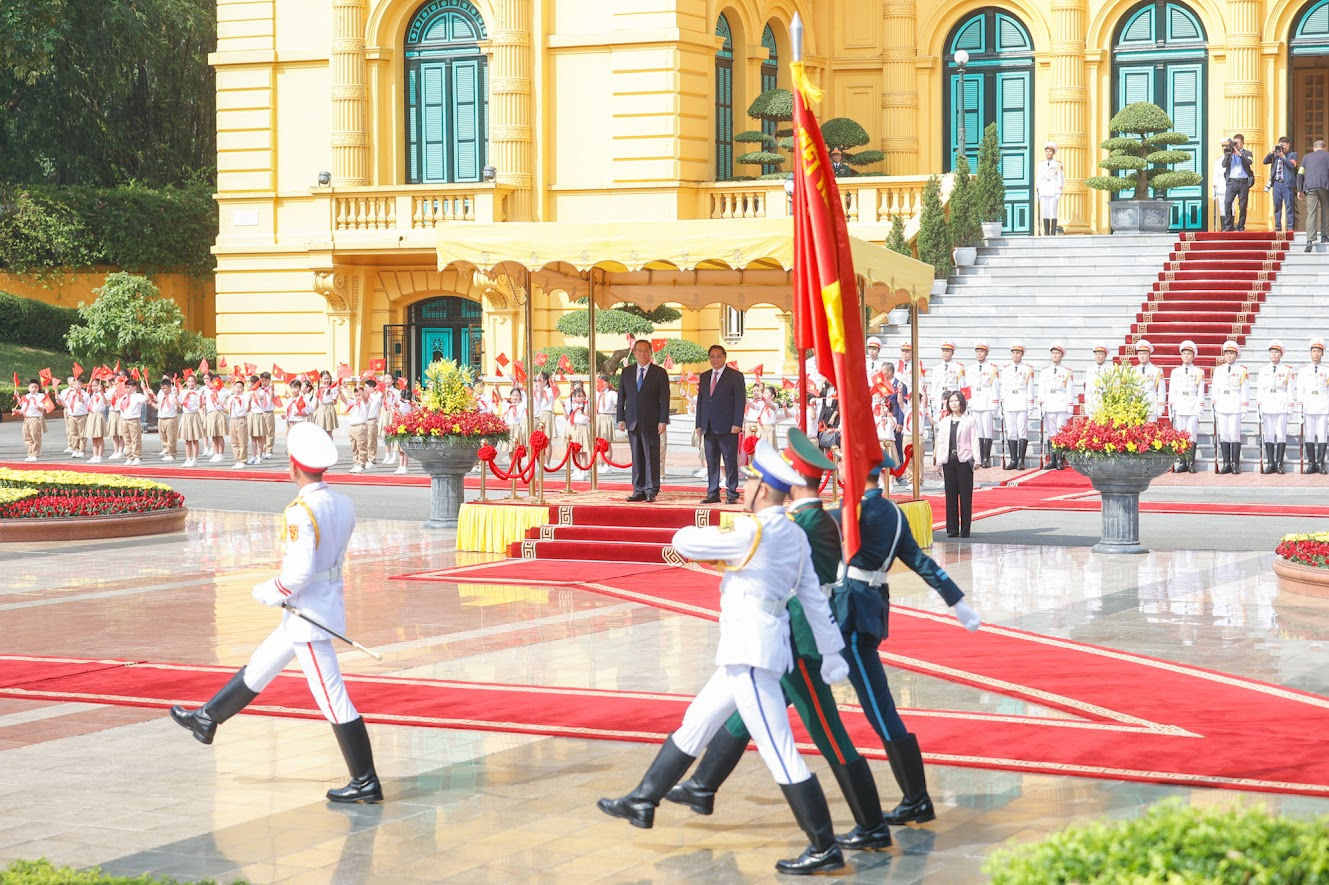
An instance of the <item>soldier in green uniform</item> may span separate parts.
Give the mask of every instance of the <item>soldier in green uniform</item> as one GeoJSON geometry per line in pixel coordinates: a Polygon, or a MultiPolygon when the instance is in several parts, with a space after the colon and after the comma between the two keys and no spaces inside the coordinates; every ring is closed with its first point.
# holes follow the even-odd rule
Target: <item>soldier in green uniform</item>
{"type": "MultiPolygon", "coordinates": [[[[795,597],[787,604],[795,659],[794,669],[781,678],[781,685],[834,774],[857,823],[851,832],[836,839],[844,849],[884,849],[892,844],[868,762],[857,753],[842,724],[831,690],[820,677],[821,657],[801,605],[795,597]]],[[[789,517],[806,533],[810,545],[812,562],[823,591],[829,596],[839,579],[843,561],[840,533],[833,519],[824,511],[818,491],[823,473],[834,466],[805,434],[793,427],[788,434],[789,446],[782,455],[804,477],[807,485],[790,487],[789,517]]],[[[750,739],[740,715],[734,713],[711,741],[693,776],[670,790],[665,798],[706,816],[713,812],[715,793],[740,761],[750,739]]]]}

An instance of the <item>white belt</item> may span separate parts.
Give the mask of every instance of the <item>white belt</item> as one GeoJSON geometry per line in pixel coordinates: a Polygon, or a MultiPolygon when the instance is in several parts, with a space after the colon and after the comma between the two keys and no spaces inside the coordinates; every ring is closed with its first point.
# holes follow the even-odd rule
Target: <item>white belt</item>
{"type": "Polygon", "coordinates": [[[837,583],[834,582],[830,583],[825,583],[820,585],[820,589],[825,595],[829,597],[832,595],[837,583]]]}
{"type": "Polygon", "coordinates": [[[747,604],[773,616],[778,617],[786,611],[788,599],[775,599],[747,594],[743,594],[742,599],[747,604]]]}
{"type": "Polygon", "coordinates": [[[887,571],[883,570],[867,570],[852,566],[848,566],[846,573],[848,577],[868,584],[870,586],[880,586],[887,583],[887,571]]]}
{"type": "Polygon", "coordinates": [[[339,564],[335,566],[315,573],[310,578],[310,583],[318,583],[322,582],[333,583],[342,583],[342,565],[339,564]]]}

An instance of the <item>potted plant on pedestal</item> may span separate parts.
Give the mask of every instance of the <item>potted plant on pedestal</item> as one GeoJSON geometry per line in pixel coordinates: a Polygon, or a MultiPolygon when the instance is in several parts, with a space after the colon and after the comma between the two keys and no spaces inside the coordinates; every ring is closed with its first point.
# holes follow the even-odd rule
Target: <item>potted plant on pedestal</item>
{"type": "Polygon", "coordinates": [[[920,225],[917,237],[918,260],[933,266],[935,276],[932,290],[933,295],[945,294],[948,278],[954,270],[952,259],[952,249],[945,210],[941,202],[941,188],[939,179],[933,174],[926,184],[923,192],[920,225]]]}
{"type": "Polygon", "coordinates": [[[1279,589],[1302,595],[1329,597],[1329,531],[1306,534],[1290,534],[1282,537],[1277,547],[1273,570],[1277,576],[1279,589]]]}
{"type": "Polygon", "coordinates": [[[1063,454],[1072,468],[1089,478],[1102,497],[1102,540],[1091,549],[1101,553],[1143,553],[1148,551],[1139,542],[1139,496],[1155,478],[1167,472],[1177,457],[1189,451],[1193,443],[1187,433],[1148,419],[1149,404],[1139,374],[1130,365],[1118,365],[1101,375],[1097,383],[1101,393],[1098,409],[1092,416],[1074,418],[1050,441],[1053,451],[1063,454]]]}
{"type": "Polygon", "coordinates": [[[424,525],[430,528],[455,528],[463,497],[463,479],[478,463],[478,452],[482,444],[507,441],[510,431],[499,416],[480,411],[472,393],[473,374],[450,359],[431,363],[425,373],[426,387],[417,389],[418,403],[416,410],[389,425],[388,438],[399,442],[408,456],[418,461],[431,478],[432,501],[430,518],[424,525]]]}
{"type": "Polygon", "coordinates": [[[954,184],[950,202],[950,210],[948,223],[955,265],[959,267],[968,267],[975,264],[977,248],[983,237],[977,211],[978,192],[971,174],[967,157],[962,153],[957,153],[954,165],[954,184]]]}
{"type": "Polygon", "coordinates": [[[1170,228],[1172,203],[1165,198],[1169,189],[1199,185],[1204,178],[1194,171],[1172,169],[1173,164],[1193,162],[1193,156],[1185,151],[1169,149],[1170,145],[1184,144],[1189,140],[1186,135],[1172,130],[1173,124],[1166,112],[1157,105],[1147,102],[1135,102],[1121,109],[1110,121],[1109,128],[1113,135],[1100,146],[1111,153],[1097,165],[1113,174],[1087,178],[1085,184],[1089,187],[1110,192],[1115,195],[1132,190],[1132,199],[1109,200],[1110,220],[1113,233],[1166,233],[1170,228]],[[1154,199],[1148,198],[1152,189],[1154,199]]]}
{"type": "Polygon", "coordinates": [[[980,142],[978,156],[978,168],[974,183],[976,192],[975,202],[984,238],[993,239],[1001,237],[1005,208],[1004,180],[1000,167],[1000,154],[998,140],[997,123],[989,123],[980,142]]]}

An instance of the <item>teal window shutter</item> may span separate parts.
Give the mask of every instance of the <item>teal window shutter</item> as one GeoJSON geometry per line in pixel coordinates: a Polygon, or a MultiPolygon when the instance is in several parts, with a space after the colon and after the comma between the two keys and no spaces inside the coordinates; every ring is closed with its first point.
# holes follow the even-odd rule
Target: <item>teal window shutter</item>
{"type": "Polygon", "coordinates": [[[468,0],[433,0],[420,7],[408,25],[405,42],[406,84],[407,173],[410,183],[445,183],[481,181],[487,153],[487,61],[478,44],[487,37],[482,16],[468,0]]]}
{"type": "Polygon", "coordinates": [[[453,121],[453,181],[478,181],[481,177],[481,157],[480,138],[483,126],[481,84],[483,76],[483,69],[480,60],[455,61],[452,65],[451,114],[453,121]]]}

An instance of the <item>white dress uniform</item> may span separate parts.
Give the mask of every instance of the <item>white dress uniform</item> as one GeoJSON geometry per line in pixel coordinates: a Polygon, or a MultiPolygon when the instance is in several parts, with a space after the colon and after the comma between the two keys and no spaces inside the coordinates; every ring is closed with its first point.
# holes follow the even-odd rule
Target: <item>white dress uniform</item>
{"type": "Polygon", "coordinates": [[[1022,362],[1018,364],[1011,362],[1001,370],[999,381],[1004,428],[1008,441],[1026,439],[1028,422],[1028,414],[1034,401],[1034,385],[1035,371],[1029,364],[1022,362]]]}
{"type": "Polygon", "coordinates": [[[1258,390],[1257,401],[1262,419],[1263,438],[1266,444],[1286,443],[1288,418],[1296,387],[1295,373],[1291,366],[1281,362],[1277,364],[1270,362],[1260,369],[1258,377],[1258,390]]]}
{"type": "Polygon", "coordinates": [[[1045,439],[1049,440],[1061,430],[1070,417],[1072,406],[1073,374],[1069,368],[1061,364],[1048,366],[1039,373],[1038,395],[1045,439]]]}
{"type": "Polygon", "coordinates": [[[1329,441],[1326,437],[1327,424],[1329,424],[1329,369],[1319,362],[1314,362],[1301,369],[1297,377],[1297,401],[1301,404],[1303,413],[1303,435],[1306,443],[1324,444],[1329,441]]]}
{"type": "Polygon", "coordinates": [[[1044,223],[1044,235],[1055,234],[1056,223],[1058,216],[1058,204],[1064,188],[1064,170],[1061,162],[1055,158],[1042,160],[1037,166],[1036,189],[1039,197],[1040,215],[1044,223]]]}
{"type": "Polygon", "coordinates": [[[1189,434],[1193,442],[1198,440],[1199,419],[1203,409],[1205,397],[1205,381],[1203,369],[1193,364],[1179,366],[1173,369],[1170,375],[1168,387],[1168,403],[1172,426],[1189,434]]]}
{"type": "Polygon", "coordinates": [[[1231,364],[1222,363],[1215,368],[1212,379],[1211,392],[1220,442],[1237,444],[1241,443],[1241,420],[1248,401],[1247,387],[1249,374],[1245,367],[1235,362],[1231,364]]]}
{"type": "Polygon", "coordinates": [[[968,404],[968,410],[974,417],[979,427],[981,439],[990,440],[994,438],[994,417],[1000,398],[1000,383],[1001,371],[991,360],[983,359],[975,362],[965,370],[971,392],[968,404]]]}
{"type": "Polygon", "coordinates": [[[1166,381],[1162,367],[1151,362],[1138,364],[1135,368],[1141,379],[1149,404],[1148,421],[1157,421],[1162,413],[1163,404],[1167,401],[1166,394],[1166,381]]]}
{"type": "Polygon", "coordinates": [[[933,407],[937,409],[936,417],[939,421],[947,412],[944,393],[959,391],[966,386],[966,370],[964,365],[955,359],[944,360],[933,369],[932,373],[930,394],[933,407]]]}
{"type": "MultiPolygon", "coordinates": [[[[1082,394],[1083,394],[1083,414],[1089,418],[1097,411],[1101,397],[1101,393],[1098,387],[1099,379],[1114,367],[1110,359],[1105,359],[1103,363],[1094,362],[1085,369],[1082,394]]],[[[1095,354],[1101,347],[1105,355],[1108,351],[1104,345],[1095,345],[1095,354]]]]}

